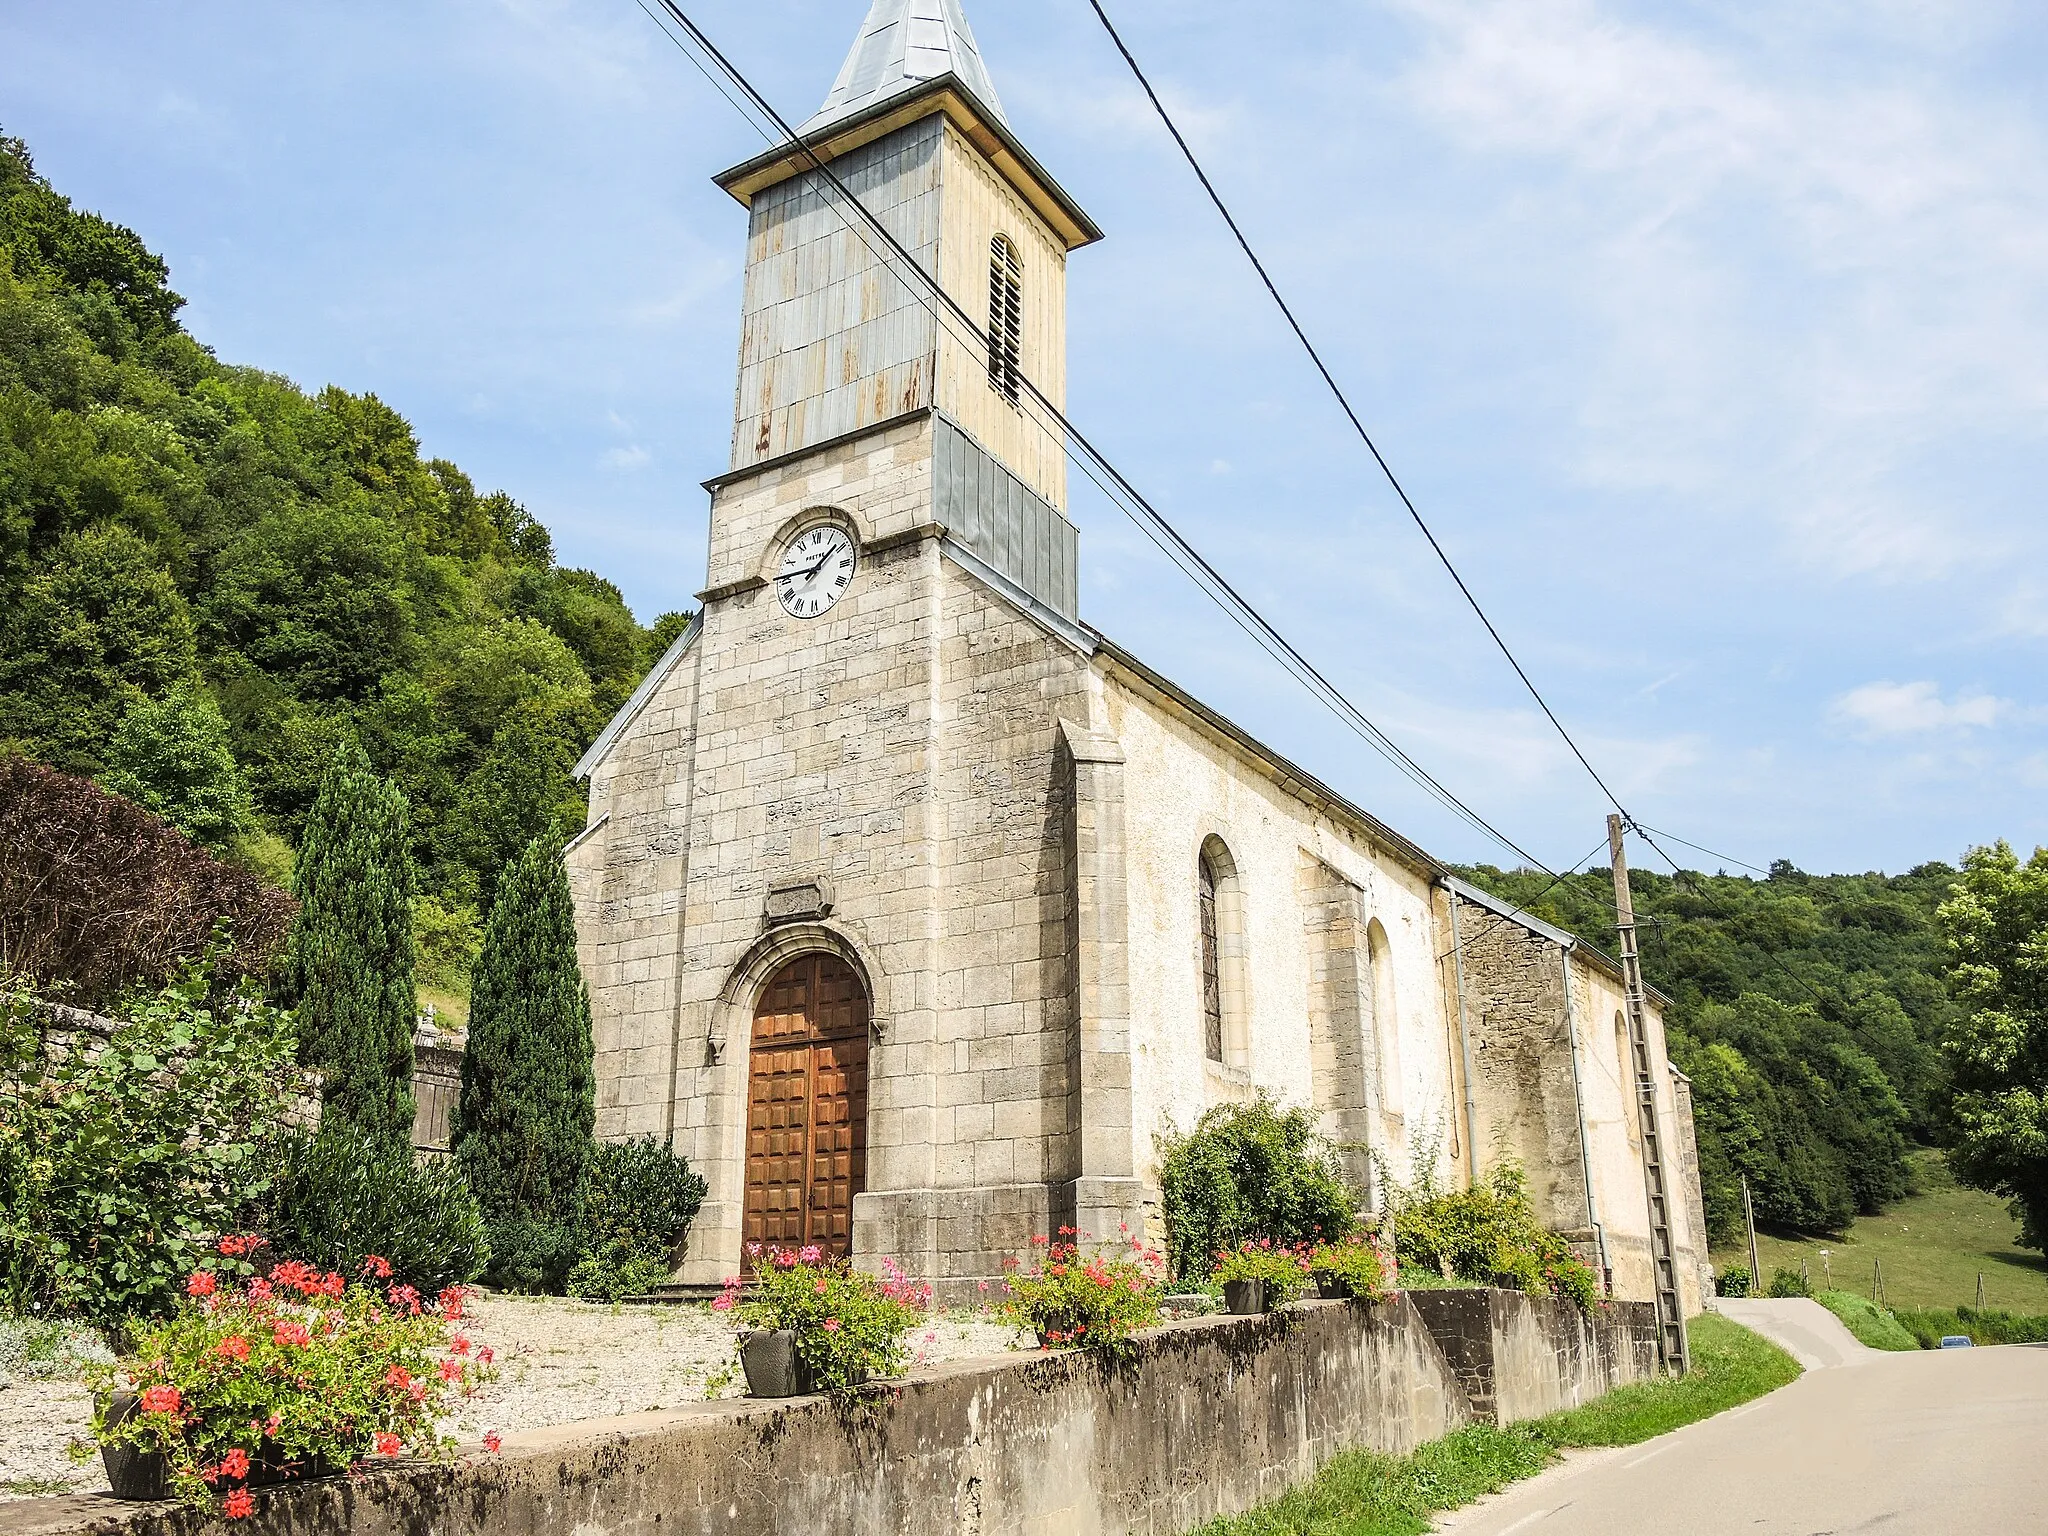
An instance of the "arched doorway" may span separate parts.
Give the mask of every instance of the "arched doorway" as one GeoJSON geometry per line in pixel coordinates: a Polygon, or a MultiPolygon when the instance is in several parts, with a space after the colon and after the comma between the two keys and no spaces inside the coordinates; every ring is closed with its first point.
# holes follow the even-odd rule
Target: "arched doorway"
{"type": "Polygon", "coordinates": [[[838,955],[815,951],[788,962],[771,977],[757,1001],[750,1048],[744,1243],[786,1247],[814,1244],[835,1256],[850,1255],[853,1199],[864,1189],[869,1027],[869,1000],[859,974],[838,955]]]}

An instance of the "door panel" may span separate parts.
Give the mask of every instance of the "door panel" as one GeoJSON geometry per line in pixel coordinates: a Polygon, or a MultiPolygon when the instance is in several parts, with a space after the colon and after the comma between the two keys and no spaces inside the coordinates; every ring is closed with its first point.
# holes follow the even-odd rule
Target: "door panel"
{"type": "Polygon", "coordinates": [[[750,1058],[748,1139],[744,1241],[777,1246],[816,1244],[837,1257],[850,1254],[852,1202],[864,1187],[868,1056],[868,1000],[858,975],[837,956],[813,954],[788,963],[764,988],[756,1014],[750,1058]]]}

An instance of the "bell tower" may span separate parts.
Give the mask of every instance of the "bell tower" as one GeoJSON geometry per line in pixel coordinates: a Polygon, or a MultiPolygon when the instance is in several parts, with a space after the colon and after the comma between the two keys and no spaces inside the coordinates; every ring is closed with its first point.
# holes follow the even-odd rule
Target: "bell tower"
{"type": "Polygon", "coordinates": [[[1024,379],[1063,407],[1065,376],[1065,269],[1068,252],[1101,237],[1098,228],[1018,141],[1005,116],[958,0],[875,0],[825,103],[799,130],[805,151],[778,148],[721,174],[717,183],[750,209],[731,475],[742,475],[900,419],[934,417],[935,518],[961,542],[1069,620],[1073,618],[1064,440],[1033,405],[1024,379]],[[936,300],[833,184],[833,178],[878,218],[968,316],[973,327],[936,300]],[[999,498],[1015,527],[980,527],[978,500],[985,460],[1004,471],[999,498]],[[1005,541],[1019,533],[1050,556],[1047,570],[1033,570],[1005,541]]]}

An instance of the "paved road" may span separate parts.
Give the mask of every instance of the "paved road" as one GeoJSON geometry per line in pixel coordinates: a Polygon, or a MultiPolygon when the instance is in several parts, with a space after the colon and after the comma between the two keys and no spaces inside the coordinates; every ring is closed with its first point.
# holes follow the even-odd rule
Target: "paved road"
{"type": "Polygon", "coordinates": [[[1813,1363],[1798,1381],[1751,1404],[1634,1448],[1588,1454],[1439,1525],[1457,1536],[1732,1536],[1953,1536],[2048,1532],[2048,1345],[1892,1354],[1841,1347],[1839,1339],[1794,1305],[1751,1303],[1780,1311],[1739,1319],[1766,1330],[1813,1363]]]}

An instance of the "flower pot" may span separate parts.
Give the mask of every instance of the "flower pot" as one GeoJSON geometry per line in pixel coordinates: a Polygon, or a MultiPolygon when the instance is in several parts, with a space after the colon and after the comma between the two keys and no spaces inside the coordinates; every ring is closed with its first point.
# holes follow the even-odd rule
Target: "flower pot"
{"type": "Polygon", "coordinates": [[[780,1398],[811,1394],[814,1389],[812,1374],[796,1348],[796,1334],[787,1330],[757,1330],[747,1335],[738,1347],[750,1395],[757,1398],[780,1398]]]}
{"type": "Polygon", "coordinates": [[[1061,1316],[1047,1319],[1035,1329],[1040,1349],[1051,1349],[1076,1346],[1080,1342],[1076,1337],[1077,1321],[1069,1316],[1061,1316]]]}
{"type": "MultiPolygon", "coordinates": [[[[168,1497],[166,1460],[161,1453],[128,1445],[108,1444],[101,1447],[102,1459],[113,1496],[119,1500],[156,1501],[168,1497]]],[[[138,1409],[139,1399],[136,1393],[122,1391],[111,1394],[105,1420],[108,1430],[116,1429],[138,1409]]]]}
{"type": "Polygon", "coordinates": [[[1327,1300],[1340,1300],[1351,1299],[1356,1295],[1349,1278],[1334,1272],[1318,1272],[1315,1276],[1318,1297],[1327,1300]]]}
{"type": "Polygon", "coordinates": [[[1223,1287],[1226,1309],[1232,1315],[1257,1315],[1267,1311],[1267,1288],[1264,1279],[1227,1280],[1223,1287]]]}

